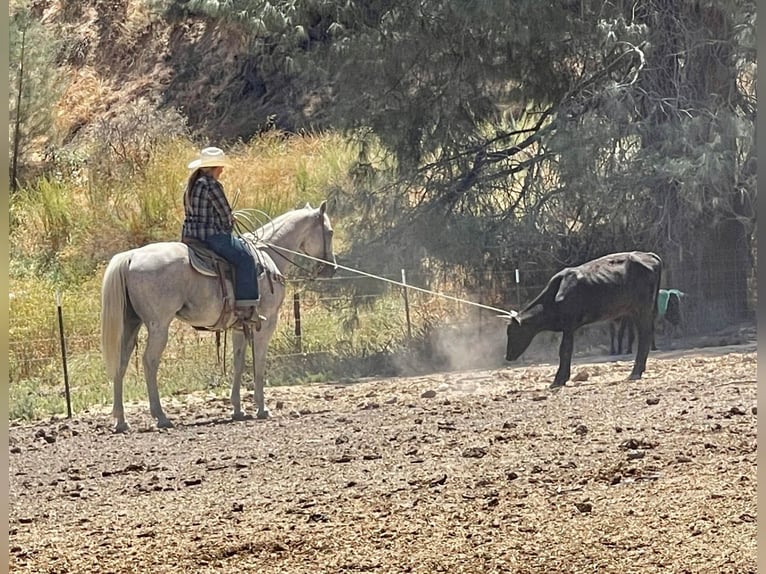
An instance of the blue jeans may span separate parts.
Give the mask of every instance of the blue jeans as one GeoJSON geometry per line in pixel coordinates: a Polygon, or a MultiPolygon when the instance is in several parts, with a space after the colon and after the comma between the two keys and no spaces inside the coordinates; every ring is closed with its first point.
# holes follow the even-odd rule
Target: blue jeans
{"type": "Polygon", "coordinates": [[[231,234],[221,233],[206,238],[204,242],[209,248],[235,266],[235,277],[234,288],[236,300],[251,299],[259,299],[256,262],[243,240],[231,234]]]}

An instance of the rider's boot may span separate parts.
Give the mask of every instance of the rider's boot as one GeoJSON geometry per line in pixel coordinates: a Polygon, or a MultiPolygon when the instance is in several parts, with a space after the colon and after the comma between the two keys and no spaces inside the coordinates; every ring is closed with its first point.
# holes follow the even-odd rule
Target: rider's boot
{"type": "Polygon", "coordinates": [[[244,323],[245,322],[252,324],[256,331],[260,331],[262,322],[267,320],[265,316],[260,315],[258,308],[259,299],[241,299],[235,301],[235,313],[239,320],[244,323]]]}

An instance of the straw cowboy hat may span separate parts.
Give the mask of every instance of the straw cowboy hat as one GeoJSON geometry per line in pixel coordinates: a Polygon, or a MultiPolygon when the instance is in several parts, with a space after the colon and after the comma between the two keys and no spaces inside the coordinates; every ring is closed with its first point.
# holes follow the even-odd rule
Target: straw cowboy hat
{"type": "Polygon", "coordinates": [[[200,151],[199,157],[188,164],[188,169],[193,170],[204,167],[227,167],[231,165],[230,161],[226,157],[224,153],[220,148],[214,147],[206,147],[200,151]]]}

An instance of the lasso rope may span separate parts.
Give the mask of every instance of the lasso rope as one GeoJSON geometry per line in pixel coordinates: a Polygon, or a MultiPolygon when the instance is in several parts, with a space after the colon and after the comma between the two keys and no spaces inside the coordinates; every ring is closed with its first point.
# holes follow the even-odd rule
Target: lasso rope
{"type": "Polygon", "coordinates": [[[260,242],[274,249],[282,250],[292,254],[301,256],[323,264],[337,267],[341,269],[367,277],[375,279],[406,288],[458,302],[497,312],[506,318],[511,316],[516,312],[501,309],[481,304],[441,293],[398,281],[369,273],[332,262],[326,261],[320,258],[314,257],[304,253],[293,251],[289,249],[266,242],[260,242]]]}
{"type": "MultiPolygon", "coordinates": [[[[255,236],[255,230],[262,227],[260,215],[271,224],[272,218],[262,211],[250,208],[234,210],[235,232],[241,237],[246,231],[255,237],[255,243],[259,243],[277,250],[304,257],[323,264],[333,266],[360,275],[424,293],[499,313],[504,317],[512,317],[516,312],[501,309],[485,305],[423,288],[369,273],[315,257],[264,241],[255,236]]],[[[252,239],[242,238],[252,243],[252,239]]]]}

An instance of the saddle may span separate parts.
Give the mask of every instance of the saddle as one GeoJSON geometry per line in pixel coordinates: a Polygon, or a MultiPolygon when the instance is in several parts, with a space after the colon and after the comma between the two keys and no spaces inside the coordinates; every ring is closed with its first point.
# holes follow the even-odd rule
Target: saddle
{"type": "MultiPolygon", "coordinates": [[[[218,278],[223,296],[223,304],[221,314],[216,322],[210,326],[194,326],[194,329],[202,331],[219,331],[229,329],[236,318],[234,311],[235,303],[234,285],[235,281],[235,266],[210,249],[202,242],[193,238],[183,238],[182,242],[187,245],[190,264],[198,272],[203,275],[218,278]]],[[[273,277],[281,277],[278,269],[273,261],[267,254],[248,246],[257,258],[257,276],[259,280],[265,273],[269,282],[270,292],[274,292],[273,277]]]]}

